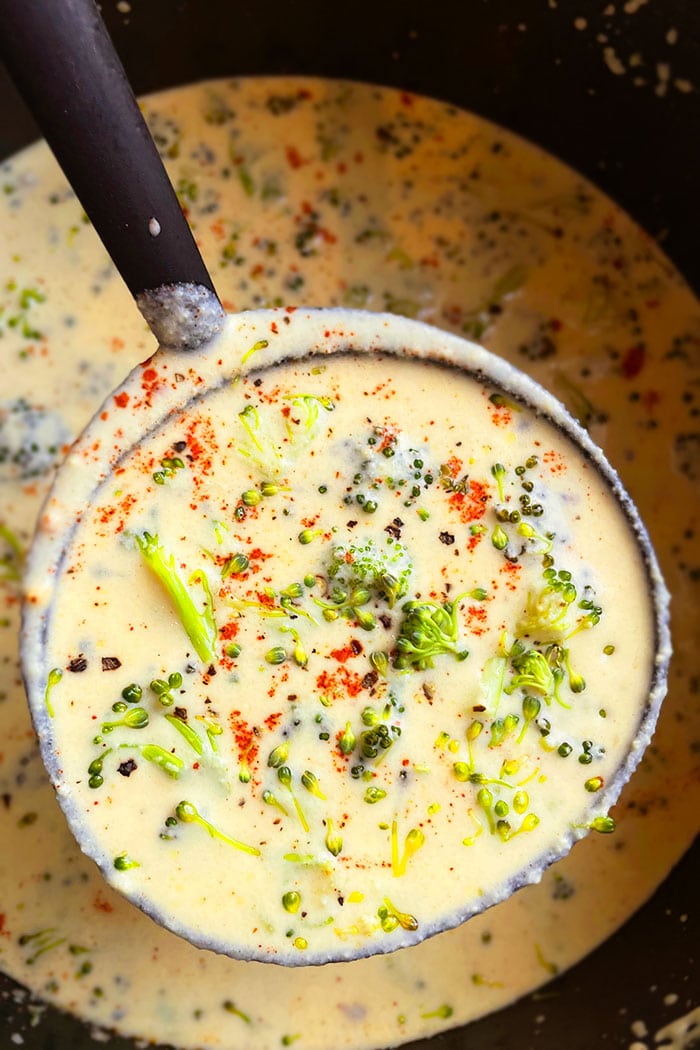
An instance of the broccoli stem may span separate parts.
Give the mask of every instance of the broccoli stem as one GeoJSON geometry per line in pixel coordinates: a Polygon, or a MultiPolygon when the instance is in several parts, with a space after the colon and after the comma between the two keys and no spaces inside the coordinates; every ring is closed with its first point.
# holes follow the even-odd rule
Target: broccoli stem
{"type": "Polygon", "coordinates": [[[167,552],[156,536],[146,531],[135,539],[146,564],[160,581],[172,599],[181,622],[198,656],[203,663],[211,664],[215,659],[216,626],[212,616],[198,609],[185,583],[178,572],[173,554],[167,552]]]}

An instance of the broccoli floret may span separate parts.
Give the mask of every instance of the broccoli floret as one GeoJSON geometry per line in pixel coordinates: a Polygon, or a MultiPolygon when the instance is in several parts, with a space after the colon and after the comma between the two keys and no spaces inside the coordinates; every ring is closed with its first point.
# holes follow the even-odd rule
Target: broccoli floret
{"type": "Polygon", "coordinates": [[[528,590],[525,612],[517,626],[518,635],[533,637],[543,642],[558,641],[564,638],[571,629],[570,610],[576,595],[575,588],[556,588],[549,583],[538,591],[528,590]]]}
{"type": "Polygon", "coordinates": [[[469,652],[458,647],[458,629],[457,614],[460,598],[452,602],[447,602],[441,605],[431,601],[409,601],[403,605],[402,610],[405,615],[400,627],[393,664],[394,668],[401,670],[424,670],[434,666],[433,660],[437,656],[451,653],[460,661],[467,658],[469,652]]]}
{"type": "Polygon", "coordinates": [[[515,673],[505,690],[508,695],[518,688],[533,690],[549,699],[553,695],[555,682],[551,667],[543,654],[536,650],[530,649],[513,657],[512,666],[515,673]]]}
{"type": "Polygon", "coordinates": [[[298,455],[318,434],[320,410],[333,411],[336,405],[330,398],[299,394],[285,398],[294,409],[294,419],[282,413],[274,414],[267,408],[261,413],[250,403],[237,416],[248,440],[239,441],[237,448],[240,455],[253,462],[264,475],[275,477],[283,472],[285,461],[284,450],[293,450],[298,455]]]}
{"type": "Polygon", "coordinates": [[[362,586],[387,602],[392,608],[396,602],[406,596],[413,567],[406,548],[397,540],[387,537],[385,547],[380,547],[371,539],[346,546],[341,544],[334,546],[328,574],[335,584],[349,591],[362,586]]]}
{"type": "Polygon", "coordinates": [[[518,634],[546,642],[559,642],[572,636],[581,630],[596,626],[602,614],[601,608],[594,603],[592,589],[584,588],[584,597],[577,602],[578,593],[569,573],[564,571],[556,573],[551,569],[545,573],[548,582],[540,591],[528,591],[525,611],[517,626],[518,634]]]}
{"type": "Polygon", "coordinates": [[[248,438],[248,442],[240,441],[236,447],[239,454],[252,461],[267,476],[276,476],[282,471],[282,456],[278,445],[265,430],[258,411],[254,406],[249,404],[238,414],[238,418],[248,438]]]}
{"type": "Polygon", "coordinates": [[[0,404],[0,480],[24,480],[43,474],[56,465],[73,436],[59,414],[30,404],[22,398],[0,404]]]}

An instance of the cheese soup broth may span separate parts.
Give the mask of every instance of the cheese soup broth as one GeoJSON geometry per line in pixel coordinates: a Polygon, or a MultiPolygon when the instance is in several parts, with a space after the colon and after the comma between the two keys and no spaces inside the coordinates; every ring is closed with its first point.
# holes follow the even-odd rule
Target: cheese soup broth
{"type": "Polygon", "coordinates": [[[668,695],[653,744],[614,812],[618,828],[612,836],[590,836],[534,885],[452,932],[396,954],[306,971],[242,963],[200,951],[157,926],[106,886],[95,865],[80,854],[59,812],[36,748],[17,669],[18,583],[21,554],[31,535],[51,464],[128,370],[154,350],[150,337],[44,146],[34,147],[3,166],[2,354],[8,377],[2,403],[2,657],[3,661],[2,832],[2,968],[37,993],[95,1024],[188,1047],[269,1046],[379,1046],[428,1035],[498,1008],[565,969],[609,935],[654,890],[698,827],[694,748],[699,726],[688,689],[697,664],[693,611],[698,599],[691,546],[697,511],[693,377],[700,327],[697,302],[654,244],[606,198],[552,158],[479,118],[431,101],[380,89],[334,82],[260,79],[180,89],[145,100],[145,110],[228,309],[314,302],[400,311],[478,340],[541,380],[564,399],[617,466],[651,531],[673,597],[675,659],[668,695]],[[686,512],[683,527],[666,510],[669,490],[686,512]]]}
{"type": "Polygon", "coordinates": [[[148,362],[109,400],[71,454],[44,510],[27,584],[25,671],[47,762],[79,840],[119,888],[162,922],[200,944],[235,955],[301,964],[394,950],[481,910],[538,874],[588,827],[607,829],[623,766],[634,768],[648,735],[655,643],[648,574],[632,526],[589,453],[543,415],[557,406],[498,361],[515,395],[465,370],[489,374],[490,360],[481,350],[409,322],[368,314],[298,310],[232,316],[223,334],[201,356],[165,354],[148,362]],[[258,366],[326,340],[328,353],[262,370],[258,366]],[[332,353],[344,344],[387,347],[400,356],[332,353]],[[457,368],[430,363],[430,340],[457,368]],[[625,589],[612,581],[624,565],[625,589]]]}

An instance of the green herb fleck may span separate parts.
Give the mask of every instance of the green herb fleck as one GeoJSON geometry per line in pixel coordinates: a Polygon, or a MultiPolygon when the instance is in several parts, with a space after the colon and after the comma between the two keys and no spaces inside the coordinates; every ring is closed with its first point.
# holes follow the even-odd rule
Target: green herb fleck
{"type": "Polygon", "coordinates": [[[432,1019],[430,1018],[446,1019],[450,1018],[454,1012],[453,1008],[447,1004],[443,1004],[435,1010],[421,1014],[422,1019],[432,1019]]]}
{"type": "Polygon", "coordinates": [[[121,726],[136,729],[141,729],[147,727],[149,723],[149,715],[142,707],[135,707],[127,710],[123,718],[118,720],[104,722],[101,727],[101,732],[106,734],[121,726]]]}
{"type": "Polygon", "coordinates": [[[184,800],[177,805],[175,812],[178,819],[185,823],[196,823],[203,827],[211,837],[230,845],[243,852],[256,856],[260,856],[260,850],[224,834],[216,828],[200,814],[192,802],[184,800]]]}
{"type": "Polygon", "coordinates": [[[247,1024],[251,1024],[251,1017],[241,1010],[230,1000],[226,1000],[223,1004],[223,1008],[225,1011],[238,1017],[247,1024]]]}
{"type": "Polygon", "coordinates": [[[44,695],[44,700],[49,717],[54,718],[54,711],[51,699],[51,693],[61,680],[63,676],[62,670],[58,668],[54,668],[49,673],[44,695]]]}
{"type": "Polygon", "coordinates": [[[0,522],[0,539],[5,541],[7,549],[0,557],[0,581],[10,581],[17,582],[21,579],[24,560],[24,552],[17,536],[6,524],[0,522]]]}
{"type": "Polygon", "coordinates": [[[295,891],[287,891],[282,897],[282,905],[285,911],[291,914],[295,914],[298,912],[301,902],[301,896],[299,892],[295,891]]]}
{"type": "Polygon", "coordinates": [[[285,765],[280,765],[277,769],[277,774],[279,782],[288,790],[292,797],[296,812],[302,826],[305,832],[309,833],[309,825],[302,808],[299,802],[292,786],[292,774],[290,768],[285,765]]]}
{"type": "Polygon", "coordinates": [[[116,870],[123,872],[140,866],[139,862],[129,857],[128,853],[124,852],[114,857],[113,865],[116,870]]]}
{"type": "Polygon", "coordinates": [[[329,817],[326,822],[326,829],[325,844],[328,851],[336,858],[342,850],[343,844],[342,838],[338,832],[336,832],[332,821],[329,817]]]}

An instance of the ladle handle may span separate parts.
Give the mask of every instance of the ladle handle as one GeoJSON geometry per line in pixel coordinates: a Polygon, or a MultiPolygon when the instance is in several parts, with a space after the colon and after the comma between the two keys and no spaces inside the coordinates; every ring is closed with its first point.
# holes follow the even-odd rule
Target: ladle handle
{"type": "Polygon", "coordinates": [[[136,101],[122,65],[93,0],[0,0],[0,55],[115,264],[155,331],[155,326],[143,305],[143,293],[177,284],[198,286],[220,308],[214,287],[136,101]]]}

